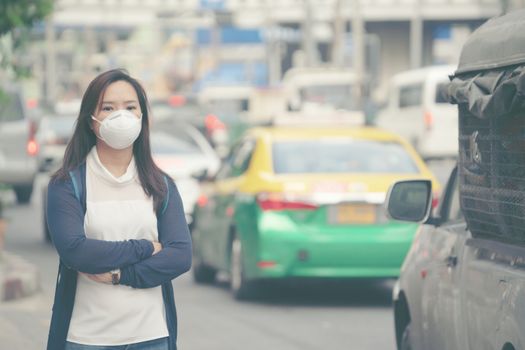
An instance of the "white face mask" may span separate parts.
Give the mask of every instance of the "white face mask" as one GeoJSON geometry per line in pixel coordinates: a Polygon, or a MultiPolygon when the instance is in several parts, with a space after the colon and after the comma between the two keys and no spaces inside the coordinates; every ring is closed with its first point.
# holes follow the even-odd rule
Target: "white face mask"
{"type": "Polygon", "coordinates": [[[119,150],[124,149],[132,145],[139,135],[142,127],[141,118],[137,118],[137,116],[128,110],[116,110],[110,114],[101,122],[92,115],[92,119],[96,121],[100,124],[100,136],[99,138],[112,148],[119,150]]]}

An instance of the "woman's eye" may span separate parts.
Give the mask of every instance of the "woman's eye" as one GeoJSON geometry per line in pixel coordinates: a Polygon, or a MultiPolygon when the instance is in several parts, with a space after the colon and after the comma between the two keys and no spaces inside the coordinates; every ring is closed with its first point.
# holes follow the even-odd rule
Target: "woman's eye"
{"type": "Polygon", "coordinates": [[[110,106],[106,106],[101,109],[104,111],[111,111],[112,109],[112,107],[110,106]]]}
{"type": "Polygon", "coordinates": [[[135,110],[138,108],[135,106],[128,106],[127,109],[130,110],[135,110]]]}

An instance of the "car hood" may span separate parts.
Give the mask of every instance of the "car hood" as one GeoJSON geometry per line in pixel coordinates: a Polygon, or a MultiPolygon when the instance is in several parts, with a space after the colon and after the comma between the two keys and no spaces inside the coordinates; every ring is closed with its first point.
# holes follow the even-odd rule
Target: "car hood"
{"type": "Polygon", "coordinates": [[[153,158],[157,166],[162,170],[174,178],[189,177],[193,174],[205,170],[212,173],[216,171],[219,165],[217,160],[210,157],[190,155],[164,155],[154,154],[153,158]]]}

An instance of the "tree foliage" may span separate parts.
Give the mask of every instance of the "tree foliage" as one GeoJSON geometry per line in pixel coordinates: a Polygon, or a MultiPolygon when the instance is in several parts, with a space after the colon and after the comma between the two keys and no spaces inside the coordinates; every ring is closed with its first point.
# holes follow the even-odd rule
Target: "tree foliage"
{"type": "MultiPolygon", "coordinates": [[[[14,77],[25,77],[29,75],[29,67],[25,67],[16,56],[22,52],[29,38],[29,30],[35,23],[44,19],[53,9],[54,0],[0,0],[0,77],[2,72],[8,74],[14,74],[14,77]]],[[[0,98],[3,92],[0,89],[0,98]]]]}
{"type": "Polygon", "coordinates": [[[53,5],[53,0],[0,0],[0,36],[10,32],[14,29],[29,27],[34,24],[34,23],[43,19],[52,11],[53,5]]]}

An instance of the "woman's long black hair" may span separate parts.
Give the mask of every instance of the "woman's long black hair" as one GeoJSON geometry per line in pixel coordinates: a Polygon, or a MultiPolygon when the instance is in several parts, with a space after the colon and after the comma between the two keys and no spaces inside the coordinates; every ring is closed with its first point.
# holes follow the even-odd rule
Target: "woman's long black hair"
{"type": "Polygon", "coordinates": [[[159,209],[166,195],[166,185],[163,178],[165,174],[155,165],[151,154],[149,124],[149,107],[146,93],[139,82],[122,69],[113,69],[100,74],[90,83],[82,99],[80,110],[73,135],[66,149],[62,166],[52,177],[52,179],[65,179],[69,177],[69,172],[84,162],[89,152],[96,143],[97,138],[91,127],[91,115],[95,114],[109,85],[118,81],[125,81],[131,84],[136,91],[142,113],[142,127],[141,132],[133,146],[133,152],[141,185],[147,196],[153,197],[155,210],[159,209]]]}

